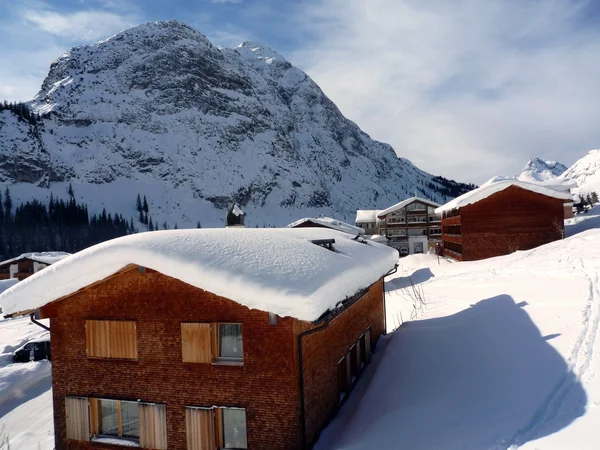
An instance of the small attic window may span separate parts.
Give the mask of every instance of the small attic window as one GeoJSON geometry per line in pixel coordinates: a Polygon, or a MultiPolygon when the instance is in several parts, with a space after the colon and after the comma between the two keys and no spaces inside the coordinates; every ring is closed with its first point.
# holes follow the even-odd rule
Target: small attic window
{"type": "Polygon", "coordinates": [[[315,240],[310,241],[316,245],[318,245],[327,249],[331,251],[335,251],[334,250],[333,244],[335,243],[335,239],[319,239],[315,240]]]}

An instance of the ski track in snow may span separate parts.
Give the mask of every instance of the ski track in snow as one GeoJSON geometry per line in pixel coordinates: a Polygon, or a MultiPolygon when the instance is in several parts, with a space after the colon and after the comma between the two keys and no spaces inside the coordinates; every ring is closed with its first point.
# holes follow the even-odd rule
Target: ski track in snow
{"type": "MultiPolygon", "coordinates": [[[[583,259],[578,258],[579,265],[589,279],[589,295],[583,312],[582,329],[573,347],[568,361],[569,369],[564,375],[535,413],[527,426],[519,431],[509,441],[509,450],[515,450],[525,443],[535,439],[541,435],[545,426],[551,423],[568,397],[573,387],[582,380],[590,366],[594,355],[595,343],[600,325],[600,276],[596,271],[586,269],[583,259]]],[[[570,267],[575,268],[572,262],[570,267]]],[[[496,449],[506,448],[502,446],[496,449]]]]}

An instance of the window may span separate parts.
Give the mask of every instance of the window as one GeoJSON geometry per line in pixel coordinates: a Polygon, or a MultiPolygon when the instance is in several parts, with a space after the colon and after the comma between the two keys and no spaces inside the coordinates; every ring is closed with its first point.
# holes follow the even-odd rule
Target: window
{"type": "Polygon", "coordinates": [[[127,440],[138,441],[140,436],[139,429],[139,407],[137,402],[124,401],[107,399],[97,399],[98,416],[98,422],[97,435],[100,437],[104,436],[127,440]]]}
{"type": "Polygon", "coordinates": [[[88,357],[130,359],[137,359],[136,323],[132,321],[98,320],[86,320],[86,349],[88,357]]]}
{"type": "Polygon", "coordinates": [[[110,440],[114,445],[121,441],[124,446],[136,446],[153,449],[167,449],[166,412],[166,405],[121,400],[78,397],[66,397],[65,403],[67,422],[67,439],[101,442],[110,440]]]}
{"type": "Polygon", "coordinates": [[[214,450],[215,448],[222,449],[247,449],[246,410],[241,408],[208,408],[186,407],[186,423],[187,445],[188,450],[214,450]]]}
{"type": "Polygon", "coordinates": [[[371,355],[371,328],[369,327],[351,347],[347,353],[339,360],[337,365],[338,385],[339,398],[341,402],[351,389],[355,379],[360,373],[366,364],[370,363],[371,355]]]}
{"type": "Polygon", "coordinates": [[[238,323],[182,323],[181,328],[182,350],[182,358],[183,362],[199,363],[228,363],[241,364],[243,361],[243,348],[242,325],[238,323]]]}
{"type": "Polygon", "coordinates": [[[416,203],[412,203],[406,206],[406,209],[409,211],[422,211],[427,209],[425,205],[421,203],[415,202],[416,203]]]}
{"type": "Polygon", "coordinates": [[[242,336],[242,328],[241,324],[218,324],[218,360],[233,360],[240,361],[243,359],[242,336]]]}
{"type": "Polygon", "coordinates": [[[269,324],[272,325],[276,325],[277,323],[277,315],[273,313],[268,313],[269,319],[269,324]]]}
{"type": "Polygon", "coordinates": [[[227,449],[247,449],[246,424],[246,417],[245,410],[243,409],[222,408],[220,411],[222,415],[222,438],[223,444],[222,448],[227,449]]]}

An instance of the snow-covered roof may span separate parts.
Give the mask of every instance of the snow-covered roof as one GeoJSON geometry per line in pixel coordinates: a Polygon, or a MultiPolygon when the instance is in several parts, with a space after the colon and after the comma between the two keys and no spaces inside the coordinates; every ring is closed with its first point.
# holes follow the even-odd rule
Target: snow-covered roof
{"type": "Polygon", "coordinates": [[[79,290],[111,275],[131,264],[147,267],[202,289],[230,299],[248,307],[312,322],[342,301],[369,286],[394,267],[398,259],[397,250],[376,243],[355,241],[350,234],[323,228],[303,228],[255,229],[232,228],[228,229],[197,229],[157,231],[130,235],[105,242],[79,252],[20,282],[0,295],[0,304],[6,314],[35,309],[79,290]],[[334,252],[311,242],[319,239],[335,239],[334,252]]]}
{"type": "Polygon", "coordinates": [[[375,234],[376,235],[365,236],[365,239],[367,239],[374,242],[385,243],[387,243],[388,239],[386,236],[375,234]]]}
{"type": "Polygon", "coordinates": [[[49,252],[35,252],[25,253],[13,258],[0,262],[0,266],[8,264],[23,259],[28,259],[42,263],[47,264],[53,264],[71,255],[70,253],[64,252],[54,251],[49,252]]]}
{"type": "Polygon", "coordinates": [[[364,234],[365,230],[359,227],[354,226],[336,219],[331,218],[327,217],[320,217],[318,218],[304,218],[287,225],[288,228],[294,228],[307,222],[310,222],[326,227],[340,231],[351,234],[355,236],[358,234],[364,234]]]}
{"type": "Polygon", "coordinates": [[[395,211],[403,208],[414,201],[418,201],[434,207],[439,207],[439,204],[430,200],[414,196],[414,197],[409,198],[400,202],[381,211],[380,210],[376,217],[380,218],[386,215],[395,211]]]}
{"type": "Polygon", "coordinates": [[[496,193],[513,186],[555,198],[568,201],[572,201],[571,193],[563,192],[550,188],[538,183],[533,183],[521,181],[514,178],[498,177],[494,177],[479,187],[456,198],[436,209],[437,214],[456,209],[478,202],[496,193]]]}
{"type": "Polygon", "coordinates": [[[239,216],[245,215],[244,214],[244,213],[239,206],[235,203],[232,208],[231,211],[234,215],[239,216]]]}
{"type": "Polygon", "coordinates": [[[380,211],[381,210],[357,210],[355,223],[361,223],[376,222],[377,220],[377,216],[380,211]]]}

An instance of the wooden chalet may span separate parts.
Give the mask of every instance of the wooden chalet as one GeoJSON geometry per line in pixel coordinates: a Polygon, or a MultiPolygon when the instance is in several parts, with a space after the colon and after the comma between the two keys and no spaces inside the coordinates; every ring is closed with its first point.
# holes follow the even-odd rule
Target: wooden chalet
{"type": "Polygon", "coordinates": [[[564,205],[572,201],[571,194],[531,183],[509,179],[490,182],[449,202],[436,210],[441,215],[443,250],[445,255],[460,261],[470,261],[508,254],[518,250],[527,250],[559,239],[564,236],[564,205]]]}
{"type": "Polygon", "coordinates": [[[41,272],[25,286],[18,284],[0,296],[0,304],[10,316],[29,314],[36,308],[41,318],[50,318],[53,360],[52,371],[56,449],[120,449],[127,446],[155,449],[201,450],[230,449],[309,449],[355,385],[385,329],[383,277],[397,262],[397,254],[386,247],[354,240],[350,234],[321,228],[283,229],[233,229],[167,230],[128,236],[82,251],[50,273],[41,272]],[[29,298],[28,309],[20,310],[18,298],[29,298]]]}
{"type": "Polygon", "coordinates": [[[61,252],[38,252],[36,253],[26,253],[14,258],[0,262],[0,280],[11,279],[15,279],[22,280],[28,277],[54,263],[70,255],[69,253],[61,252]]]}

